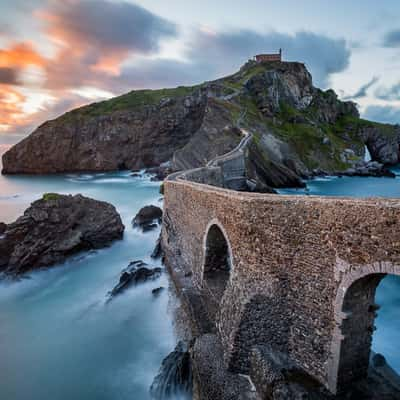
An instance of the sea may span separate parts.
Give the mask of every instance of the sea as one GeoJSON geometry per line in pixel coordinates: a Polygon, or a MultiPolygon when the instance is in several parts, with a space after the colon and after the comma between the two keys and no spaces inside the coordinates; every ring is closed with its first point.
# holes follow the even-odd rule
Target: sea
{"type": "MultiPolygon", "coordinates": [[[[10,223],[20,216],[30,203],[48,192],[83,195],[112,203],[120,214],[126,228],[123,239],[106,248],[77,255],[61,265],[31,273],[21,281],[0,281],[0,400],[69,400],[74,399],[97,400],[150,400],[149,388],[165,356],[175,348],[177,338],[174,316],[178,304],[165,270],[160,279],[133,287],[107,303],[107,294],[118,281],[120,273],[131,261],[139,259],[159,267],[160,262],[149,258],[159,234],[159,229],[144,233],[132,228],[131,220],[143,205],[152,204],[163,207],[158,182],[153,182],[145,173],[133,178],[129,170],[110,173],[90,174],[68,174],[48,176],[0,176],[0,221],[10,223]],[[157,298],[153,296],[152,289],[162,286],[166,288],[157,298]]],[[[374,351],[384,354],[391,366],[400,372],[400,349],[398,342],[400,327],[400,277],[388,276],[378,286],[376,302],[382,306],[375,321],[377,328],[373,340],[374,351]]],[[[364,197],[376,196],[389,197],[400,197],[400,169],[393,169],[398,175],[395,179],[383,178],[346,178],[330,177],[307,181],[308,191],[288,189],[284,193],[364,197]]],[[[0,155],[16,141],[16,136],[1,135],[0,140],[0,155]]]]}

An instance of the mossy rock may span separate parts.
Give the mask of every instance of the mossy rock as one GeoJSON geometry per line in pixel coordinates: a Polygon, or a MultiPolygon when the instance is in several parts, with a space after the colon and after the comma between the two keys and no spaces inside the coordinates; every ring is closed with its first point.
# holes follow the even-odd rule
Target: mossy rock
{"type": "Polygon", "coordinates": [[[59,194],[55,193],[45,193],[42,198],[44,201],[48,201],[57,200],[61,197],[59,194]]]}

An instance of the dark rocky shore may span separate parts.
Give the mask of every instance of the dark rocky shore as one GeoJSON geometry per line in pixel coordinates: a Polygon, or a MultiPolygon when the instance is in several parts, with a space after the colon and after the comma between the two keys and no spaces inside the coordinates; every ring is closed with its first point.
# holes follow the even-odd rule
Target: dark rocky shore
{"type": "Polygon", "coordinates": [[[69,256],[84,250],[97,249],[110,245],[114,240],[122,238],[124,228],[121,219],[114,206],[108,203],[91,199],[80,195],[62,195],[54,193],[43,194],[42,199],[36,201],[14,222],[6,226],[0,239],[0,271],[4,272],[9,275],[17,276],[37,268],[50,266],[63,261],[69,256]]]}

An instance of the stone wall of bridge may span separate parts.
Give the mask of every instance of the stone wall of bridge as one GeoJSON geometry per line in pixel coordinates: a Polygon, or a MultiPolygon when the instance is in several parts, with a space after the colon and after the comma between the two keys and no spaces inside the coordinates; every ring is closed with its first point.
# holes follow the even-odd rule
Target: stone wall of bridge
{"type": "Polygon", "coordinates": [[[400,274],[400,202],[393,200],[366,200],[314,197],[265,195],[237,192],[182,180],[176,179],[165,181],[164,222],[162,241],[167,264],[171,267],[181,269],[201,292],[206,282],[203,277],[207,233],[211,226],[217,225],[227,240],[230,263],[230,275],[216,314],[212,316],[223,347],[226,366],[233,372],[249,373],[251,351],[254,346],[266,344],[275,350],[288,355],[290,359],[334,392],[366,372],[373,319],[376,308],[373,302],[374,287],[384,273],[400,274]],[[353,283],[370,276],[372,278],[353,290],[353,283]],[[359,298],[358,308],[348,309],[356,301],[351,296],[359,298]],[[353,365],[357,365],[358,373],[348,375],[353,365]],[[363,284],[370,295],[363,296],[363,284]],[[361,367],[355,360],[363,359],[361,367]]]}

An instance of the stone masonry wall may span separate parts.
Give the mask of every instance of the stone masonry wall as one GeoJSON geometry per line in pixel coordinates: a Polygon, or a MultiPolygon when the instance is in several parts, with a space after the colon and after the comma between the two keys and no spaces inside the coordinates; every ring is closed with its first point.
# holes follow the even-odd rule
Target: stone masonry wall
{"type": "Polygon", "coordinates": [[[251,348],[258,344],[268,344],[272,349],[285,353],[307,372],[329,388],[332,392],[336,391],[341,341],[342,301],[351,281],[359,278],[357,270],[385,273],[400,273],[400,201],[378,199],[362,200],[356,199],[266,195],[237,192],[179,180],[165,182],[163,245],[168,265],[177,266],[190,274],[194,285],[200,288],[202,283],[204,256],[204,237],[210,224],[215,223],[223,227],[232,253],[231,275],[215,322],[223,346],[226,365],[233,371],[248,373],[250,365],[249,358],[251,348]]]}

